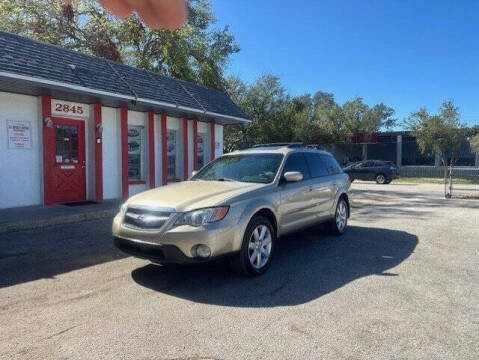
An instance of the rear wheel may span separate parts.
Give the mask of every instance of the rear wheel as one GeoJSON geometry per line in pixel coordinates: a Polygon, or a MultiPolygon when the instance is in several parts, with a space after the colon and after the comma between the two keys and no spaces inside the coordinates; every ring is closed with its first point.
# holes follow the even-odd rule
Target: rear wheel
{"type": "Polygon", "coordinates": [[[375,178],[376,182],[379,184],[385,184],[387,183],[387,179],[385,175],[383,174],[377,174],[375,178]]]}
{"type": "Polygon", "coordinates": [[[255,216],[250,222],[244,235],[242,247],[240,253],[232,260],[236,271],[242,275],[250,276],[261,275],[268,269],[271,263],[275,242],[275,234],[270,221],[266,218],[262,216],[255,216]]]}
{"type": "Polygon", "coordinates": [[[349,213],[347,202],[344,198],[340,198],[337,205],[334,218],[330,222],[328,227],[330,232],[335,235],[343,235],[346,229],[349,213]]]}

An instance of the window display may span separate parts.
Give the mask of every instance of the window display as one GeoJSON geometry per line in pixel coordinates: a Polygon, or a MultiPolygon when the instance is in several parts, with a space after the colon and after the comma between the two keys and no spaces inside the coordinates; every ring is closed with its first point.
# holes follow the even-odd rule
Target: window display
{"type": "Polygon", "coordinates": [[[167,131],[167,169],[168,179],[173,180],[177,179],[176,178],[176,139],[177,131],[175,130],[171,130],[171,129],[167,131]]]}
{"type": "Polygon", "coordinates": [[[129,180],[135,181],[139,181],[143,180],[143,161],[142,159],[144,155],[143,153],[144,149],[143,142],[144,142],[143,135],[143,126],[128,126],[128,176],[129,180]]]}
{"type": "Polygon", "coordinates": [[[201,169],[204,165],[204,155],[205,139],[205,135],[207,134],[202,133],[198,133],[197,142],[197,161],[198,169],[201,169]]]}

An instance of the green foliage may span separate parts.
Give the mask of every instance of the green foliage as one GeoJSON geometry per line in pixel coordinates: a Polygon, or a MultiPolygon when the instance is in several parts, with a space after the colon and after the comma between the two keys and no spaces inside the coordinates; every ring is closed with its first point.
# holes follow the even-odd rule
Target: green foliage
{"type": "Polygon", "coordinates": [[[416,138],[418,145],[423,153],[427,151],[431,151],[440,155],[444,165],[453,165],[456,158],[457,152],[464,139],[464,128],[460,122],[460,117],[458,109],[451,101],[445,101],[441,106],[438,113],[434,115],[429,114],[425,108],[423,108],[411,114],[406,122],[407,127],[416,138]]]}
{"type": "Polygon", "coordinates": [[[225,133],[226,151],[248,146],[252,144],[278,142],[292,142],[297,141],[309,144],[324,144],[348,142],[351,136],[358,134],[372,134],[384,127],[392,127],[396,120],[392,117],[394,110],[381,103],[370,108],[361,98],[356,98],[341,105],[336,103],[333,94],[319,91],[313,96],[309,94],[295,97],[290,96],[280,83],[278,77],[271,75],[264,75],[249,86],[244,83],[237,77],[230,77],[227,82],[228,92],[233,99],[252,118],[252,124],[248,127],[243,126],[227,129],[225,133]]]}
{"type": "Polygon", "coordinates": [[[302,120],[307,111],[306,109],[307,105],[300,98],[292,99],[281,85],[278,78],[272,75],[264,75],[257,80],[253,85],[249,86],[245,85],[238,77],[232,77],[228,79],[228,92],[232,98],[252,119],[252,123],[246,127],[238,127],[226,132],[225,137],[226,148],[239,148],[261,143],[293,141],[297,139],[296,132],[296,123],[302,120]]]}
{"type": "Polygon", "coordinates": [[[479,153],[479,134],[477,134],[471,138],[470,141],[470,146],[472,151],[476,153],[479,153]]]}
{"type": "Polygon", "coordinates": [[[236,53],[239,49],[227,27],[220,29],[212,29],[215,19],[211,10],[210,2],[206,0],[192,0],[188,1],[189,19],[185,26],[175,31],[165,30],[153,30],[143,25],[136,15],[124,20],[107,13],[95,0],[78,0],[67,6],[62,0],[1,0],[0,5],[0,29],[89,54],[117,61],[143,69],[150,70],[219,89],[224,89],[223,70],[231,54],[236,53]]]}

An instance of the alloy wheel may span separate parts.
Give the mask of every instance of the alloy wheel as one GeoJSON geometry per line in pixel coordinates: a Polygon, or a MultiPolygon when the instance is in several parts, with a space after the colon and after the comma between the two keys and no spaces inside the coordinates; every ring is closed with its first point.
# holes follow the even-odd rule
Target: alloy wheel
{"type": "Polygon", "coordinates": [[[378,176],[377,174],[376,181],[380,184],[384,184],[386,181],[385,177],[383,176],[385,175],[380,174],[378,176]]]}
{"type": "Polygon", "coordinates": [[[340,200],[340,201],[337,207],[336,214],[336,221],[337,229],[341,232],[343,232],[346,226],[347,220],[347,207],[344,201],[345,200],[340,200]]]}
{"type": "Polygon", "coordinates": [[[260,269],[266,265],[269,259],[271,254],[272,244],[272,237],[270,229],[266,225],[260,224],[253,231],[249,240],[248,249],[248,256],[251,266],[256,269],[260,269]]]}

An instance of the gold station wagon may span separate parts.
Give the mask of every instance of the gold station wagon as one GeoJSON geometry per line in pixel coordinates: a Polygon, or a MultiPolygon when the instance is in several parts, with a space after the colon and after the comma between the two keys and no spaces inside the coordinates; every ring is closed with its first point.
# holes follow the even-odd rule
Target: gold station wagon
{"type": "Polygon", "coordinates": [[[345,232],[350,211],[349,195],[350,180],[330,153],[296,144],[270,144],[235,152],[221,156],[194,174],[190,180],[147,191],[131,197],[121,208],[113,223],[114,244],[124,252],[157,263],[192,263],[206,261],[227,255],[232,257],[233,263],[242,274],[255,275],[264,273],[270,265],[274,254],[277,239],[282,236],[324,222],[332,233],[340,235],[345,232]]]}

